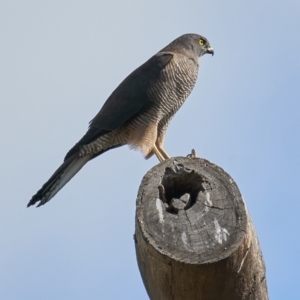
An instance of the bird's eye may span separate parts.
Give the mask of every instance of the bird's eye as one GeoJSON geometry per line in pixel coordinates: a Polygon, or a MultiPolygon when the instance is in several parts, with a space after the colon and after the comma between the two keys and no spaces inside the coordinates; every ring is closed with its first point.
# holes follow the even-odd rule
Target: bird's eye
{"type": "Polygon", "coordinates": [[[199,43],[202,47],[205,43],[205,41],[203,39],[199,39],[199,43]]]}

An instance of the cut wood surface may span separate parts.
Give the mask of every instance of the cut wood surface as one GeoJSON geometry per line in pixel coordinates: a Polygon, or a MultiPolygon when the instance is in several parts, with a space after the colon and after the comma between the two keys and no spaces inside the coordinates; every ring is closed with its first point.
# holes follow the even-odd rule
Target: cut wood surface
{"type": "Polygon", "coordinates": [[[242,197],[235,182],[224,170],[204,159],[179,157],[167,160],[151,169],[142,180],[137,199],[135,240],[138,265],[147,292],[151,300],[166,300],[170,299],[187,300],[199,299],[204,300],[230,300],[243,299],[264,300],[268,299],[266,280],[265,267],[255,230],[242,197]]]}

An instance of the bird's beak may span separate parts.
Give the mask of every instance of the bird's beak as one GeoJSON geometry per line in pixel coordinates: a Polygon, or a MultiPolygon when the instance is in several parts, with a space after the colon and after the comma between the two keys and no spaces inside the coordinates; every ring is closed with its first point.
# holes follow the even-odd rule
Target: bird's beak
{"type": "Polygon", "coordinates": [[[214,52],[213,48],[209,47],[208,49],[207,47],[206,53],[212,54],[213,57],[214,53],[214,52]]]}

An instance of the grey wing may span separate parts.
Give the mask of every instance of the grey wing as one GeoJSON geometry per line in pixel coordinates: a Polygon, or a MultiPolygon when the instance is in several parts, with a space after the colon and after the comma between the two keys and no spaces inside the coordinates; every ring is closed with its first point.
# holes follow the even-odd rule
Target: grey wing
{"type": "Polygon", "coordinates": [[[152,83],[160,79],[160,73],[172,59],[173,55],[169,53],[158,53],[152,57],[123,80],[106,101],[99,112],[90,123],[89,129],[79,142],[66,154],[65,161],[67,159],[79,150],[80,146],[88,144],[92,142],[101,136],[113,130],[118,128],[138,114],[143,112],[149,109],[153,103],[149,98],[147,91],[152,83]]]}

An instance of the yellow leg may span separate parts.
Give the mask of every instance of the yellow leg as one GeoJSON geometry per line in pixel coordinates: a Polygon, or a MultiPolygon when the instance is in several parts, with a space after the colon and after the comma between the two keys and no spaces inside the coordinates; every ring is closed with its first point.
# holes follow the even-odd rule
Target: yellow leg
{"type": "Polygon", "coordinates": [[[160,153],[165,159],[169,159],[170,157],[163,148],[164,138],[165,137],[158,137],[155,144],[157,148],[160,153]]]}
{"type": "Polygon", "coordinates": [[[157,145],[154,145],[152,150],[153,152],[157,157],[160,162],[163,162],[165,159],[161,152],[160,152],[156,146],[157,145]]]}
{"type": "Polygon", "coordinates": [[[160,153],[164,158],[165,159],[169,159],[170,157],[166,152],[161,145],[157,144],[156,145],[156,146],[160,153]]]}

